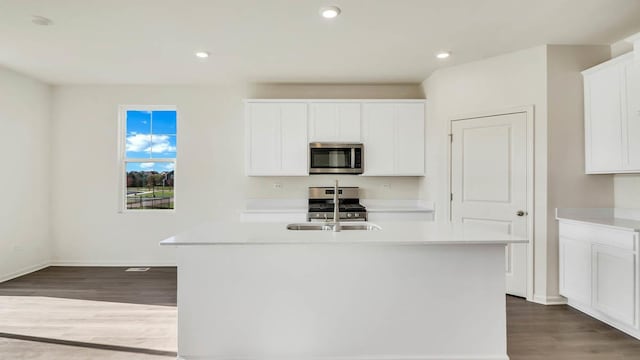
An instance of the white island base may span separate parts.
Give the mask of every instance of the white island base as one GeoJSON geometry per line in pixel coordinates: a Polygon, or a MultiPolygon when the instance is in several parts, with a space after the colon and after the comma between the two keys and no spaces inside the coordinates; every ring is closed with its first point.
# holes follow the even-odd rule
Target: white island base
{"type": "MultiPolygon", "coordinates": [[[[419,360],[507,359],[504,260],[504,238],[502,242],[462,241],[356,241],[353,235],[331,234],[309,235],[298,232],[297,236],[325,236],[330,240],[323,242],[314,239],[307,241],[260,242],[253,239],[236,242],[226,240],[222,242],[193,241],[193,237],[180,236],[163,241],[163,245],[177,245],[178,273],[178,358],[189,360],[203,359],[346,360],[419,360]]],[[[418,236],[427,236],[423,228],[418,236]]]]}

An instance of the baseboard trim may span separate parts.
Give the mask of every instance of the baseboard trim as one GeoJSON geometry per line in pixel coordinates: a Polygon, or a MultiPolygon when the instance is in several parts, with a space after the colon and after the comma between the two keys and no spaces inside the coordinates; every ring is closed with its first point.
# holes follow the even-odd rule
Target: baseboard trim
{"type": "Polygon", "coordinates": [[[77,261],[58,260],[50,262],[50,266],[66,266],[89,267],[175,267],[177,266],[176,262],[170,262],[136,261],[127,261],[123,262],[113,261],[95,262],[77,261]]]}
{"type": "Polygon", "coordinates": [[[39,264],[32,266],[26,267],[17,271],[7,274],[0,276],[0,283],[19,277],[28,274],[45,268],[50,266],[52,264],[48,261],[46,261],[39,264]]]}
{"type": "Polygon", "coordinates": [[[567,299],[561,296],[546,296],[534,295],[532,302],[545,305],[563,305],[567,304],[567,299]]]}
{"type": "Polygon", "coordinates": [[[147,261],[133,262],[94,262],[72,261],[58,261],[46,261],[36,265],[27,267],[11,273],[3,275],[0,275],[0,283],[26,275],[51,266],[62,266],[85,267],[175,267],[177,266],[175,262],[151,262],[147,261]]]}
{"type": "Polygon", "coordinates": [[[579,311],[584,313],[595,319],[605,323],[639,340],[640,340],[640,331],[634,328],[622,323],[595,309],[594,309],[588,305],[575,301],[569,300],[568,305],[579,311]]]}

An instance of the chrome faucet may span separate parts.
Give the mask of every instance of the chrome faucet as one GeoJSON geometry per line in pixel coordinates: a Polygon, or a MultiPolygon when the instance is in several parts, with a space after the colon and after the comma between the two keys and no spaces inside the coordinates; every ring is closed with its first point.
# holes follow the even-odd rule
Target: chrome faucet
{"type": "Polygon", "coordinates": [[[334,204],[333,225],[333,232],[337,232],[341,231],[339,207],[339,190],[338,181],[336,178],[334,188],[334,204]]]}

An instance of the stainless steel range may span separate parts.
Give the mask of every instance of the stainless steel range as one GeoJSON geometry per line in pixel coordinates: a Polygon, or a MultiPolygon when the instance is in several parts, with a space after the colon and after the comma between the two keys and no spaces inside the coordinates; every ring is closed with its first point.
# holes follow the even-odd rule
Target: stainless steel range
{"type": "MultiPolygon", "coordinates": [[[[334,207],[334,187],[309,187],[308,214],[308,221],[333,221],[334,207]]],[[[339,219],[351,221],[367,221],[367,212],[365,207],[359,203],[359,187],[338,187],[339,203],[339,219]]]]}

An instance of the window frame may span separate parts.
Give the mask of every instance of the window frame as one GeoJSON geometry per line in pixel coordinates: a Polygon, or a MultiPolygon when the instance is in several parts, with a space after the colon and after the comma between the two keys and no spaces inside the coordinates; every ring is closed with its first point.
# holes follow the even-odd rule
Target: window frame
{"type": "Polygon", "coordinates": [[[118,165],[118,213],[126,214],[135,213],[175,213],[177,206],[176,186],[174,184],[173,201],[173,209],[128,209],[126,196],[127,190],[127,184],[126,167],[128,162],[135,162],[174,163],[174,175],[177,170],[178,164],[178,153],[177,149],[179,133],[178,129],[179,117],[179,111],[177,105],[119,105],[118,110],[118,140],[117,149],[118,153],[117,157],[118,165]],[[133,158],[127,159],[126,154],[127,128],[127,111],[176,111],[176,153],[175,158],[133,158]]]}

